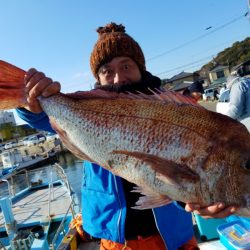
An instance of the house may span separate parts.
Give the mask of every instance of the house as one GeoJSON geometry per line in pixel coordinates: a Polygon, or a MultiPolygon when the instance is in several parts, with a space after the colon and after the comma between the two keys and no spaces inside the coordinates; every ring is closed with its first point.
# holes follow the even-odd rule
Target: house
{"type": "Polygon", "coordinates": [[[14,118],[14,113],[12,112],[4,111],[0,111],[0,125],[2,124],[9,123],[13,123],[11,124],[16,125],[15,116],[14,118]]]}
{"type": "Polygon", "coordinates": [[[191,81],[186,81],[178,83],[170,89],[173,91],[178,92],[183,92],[183,90],[184,90],[190,86],[193,82],[194,81],[189,82],[191,81]]]}
{"type": "Polygon", "coordinates": [[[167,89],[170,89],[174,91],[182,91],[186,88],[190,86],[194,81],[198,80],[199,76],[199,74],[195,72],[194,73],[184,72],[184,71],[174,76],[169,79],[167,79],[164,81],[164,85],[163,87],[167,89]]]}
{"type": "Polygon", "coordinates": [[[231,73],[235,72],[239,70],[241,70],[244,76],[245,75],[250,75],[250,59],[248,60],[243,62],[235,66],[231,69],[231,73]]]}
{"type": "Polygon", "coordinates": [[[14,123],[8,122],[10,123],[6,123],[0,124],[0,142],[2,142],[8,140],[33,134],[38,132],[36,129],[32,128],[27,124],[17,125],[12,124],[14,123]]]}
{"type": "Polygon", "coordinates": [[[227,77],[230,75],[229,68],[229,66],[221,65],[217,65],[209,71],[209,78],[211,82],[211,85],[219,85],[225,82],[226,82],[227,77]]]}

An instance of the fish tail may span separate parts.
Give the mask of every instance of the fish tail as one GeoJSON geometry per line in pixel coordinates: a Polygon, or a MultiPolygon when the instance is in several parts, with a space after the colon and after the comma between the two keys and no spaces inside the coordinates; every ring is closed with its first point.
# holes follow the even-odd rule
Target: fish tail
{"type": "Polygon", "coordinates": [[[4,61],[0,60],[0,110],[13,109],[13,108],[22,107],[25,105],[26,101],[25,94],[24,77],[26,72],[23,70],[15,66],[4,61]]]}

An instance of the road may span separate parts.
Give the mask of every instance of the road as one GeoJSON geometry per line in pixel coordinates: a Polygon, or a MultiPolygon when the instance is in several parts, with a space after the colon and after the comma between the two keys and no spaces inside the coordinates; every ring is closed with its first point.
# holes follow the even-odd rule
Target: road
{"type": "Polygon", "coordinates": [[[203,101],[198,103],[200,104],[200,105],[211,111],[212,111],[216,112],[216,108],[217,102],[215,101],[205,101],[207,102],[203,101]]]}

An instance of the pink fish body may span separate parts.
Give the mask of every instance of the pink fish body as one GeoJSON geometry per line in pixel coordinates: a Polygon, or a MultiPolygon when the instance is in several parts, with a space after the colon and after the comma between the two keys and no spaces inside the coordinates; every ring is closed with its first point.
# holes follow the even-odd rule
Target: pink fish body
{"type": "MultiPolygon", "coordinates": [[[[137,202],[137,208],[141,209],[160,206],[174,200],[199,203],[204,206],[220,201],[228,205],[234,204],[240,206],[238,213],[245,216],[250,216],[250,136],[246,128],[238,122],[226,116],[209,111],[195,104],[185,97],[169,92],[156,94],[152,96],[112,93],[101,91],[91,91],[72,94],[59,94],[46,98],[40,98],[40,103],[50,119],[52,125],[68,149],[79,157],[96,163],[115,174],[135,183],[139,186],[136,191],[145,195],[137,202]]],[[[1,84],[1,72],[0,75],[0,99],[8,101],[0,101],[0,108],[12,107],[12,97],[7,97],[6,82],[1,84]]],[[[25,105],[25,92],[19,87],[19,97],[20,107],[25,105]]]]}

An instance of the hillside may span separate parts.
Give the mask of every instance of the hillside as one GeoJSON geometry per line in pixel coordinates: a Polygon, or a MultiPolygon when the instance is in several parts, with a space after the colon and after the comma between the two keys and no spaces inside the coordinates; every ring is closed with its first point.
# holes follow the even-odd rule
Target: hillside
{"type": "Polygon", "coordinates": [[[232,46],[225,49],[216,56],[213,60],[206,64],[202,66],[202,67],[199,71],[204,73],[204,71],[207,72],[215,66],[219,64],[222,65],[227,65],[231,68],[249,59],[250,59],[250,37],[248,37],[244,40],[239,42],[235,42],[232,46]]]}

